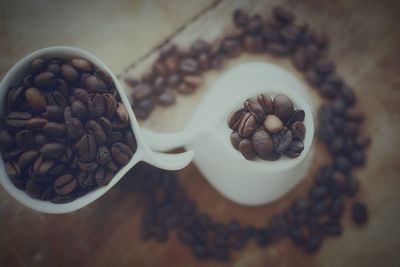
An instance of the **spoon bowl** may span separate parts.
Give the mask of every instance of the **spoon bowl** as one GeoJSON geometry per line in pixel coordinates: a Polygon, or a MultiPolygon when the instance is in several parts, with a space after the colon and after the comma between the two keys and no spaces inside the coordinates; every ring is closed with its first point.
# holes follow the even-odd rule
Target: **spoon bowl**
{"type": "MultiPolygon", "coordinates": [[[[177,154],[168,154],[157,152],[153,152],[145,141],[128,99],[122,87],[117,79],[110,69],[99,59],[90,53],[84,50],[76,48],[63,46],[56,46],[38,50],[24,57],[15,64],[4,77],[0,85],[0,104],[5,102],[7,91],[10,86],[17,86],[22,79],[29,71],[30,62],[34,59],[40,57],[46,59],[57,57],[67,59],[75,57],[80,57],[88,60],[97,68],[106,72],[111,76],[119,93],[121,100],[129,114],[130,124],[136,139],[137,145],[137,150],[129,162],[118,171],[107,186],[99,187],[76,199],[68,203],[62,204],[55,204],[48,201],[44,201],[31,198],[27,193],[19,189],[13,185],[5,170],[5,165],[2,155],[0,155],[0,183],[8,193],[18,201],[24,205],[35,210],[46,213],[65,213],[74,211],[83,207],[91,203],[111,189],[129,170],[139,162],[143,161],[162,169],[169,170],[176,170],[181,169],[190,163],[194,155],[194,151],[189,151],[177,154]]],[[[4,114],[5,105],[1,104],[0,110],[1,114],[4,114]]]]}
{"type": "Polygon", "coordinates": [[[194,162],[205,177],[219,192],[232,201],[246,205],[258,205],[268,203],[282,196],[294,187],[304,177],[309,166],[313,155],[312,144],[314,133],[314,125],[313,108],[307,90],[300,81],[283,68],[272,64],[253,62],[237,66],[227,71],[212,85],[207,94],[197,109],[182,133],[160,135],[153,132],[145,131],[144,136],[154,150],[165,151],[176,147],[183,146],[196,152],[194,162]],[[298,158],[289,158],[283,155],[278,161],[267,161],[259,159],[252,161],[246,160],[239,151],[235,150],[230,142],[230,134],[232,130],[228,128],[226,121],[231,111],[241,106],[247,98],[256,96],[263,93],[273,96],[280,93],[285,94],[293,101],[295,108],[305,110],[305,118],[306,134],[304,142],[304,149],[298,158]]]}

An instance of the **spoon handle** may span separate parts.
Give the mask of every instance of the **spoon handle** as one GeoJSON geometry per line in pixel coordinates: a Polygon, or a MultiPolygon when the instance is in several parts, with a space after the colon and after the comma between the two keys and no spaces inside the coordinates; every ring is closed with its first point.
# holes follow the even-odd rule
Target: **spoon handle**
{"type": "Polygon", "coordinates": [[[194,132],[190,131],[175,133],[159,133],[144,129],[141,129],[144,138],[149,147],[153,150],[158,151],[164,152],[165,151],[169,151],[177,148],[182,147],[193,142],[198,136],[202,134],[201,132],[194,132]]]}

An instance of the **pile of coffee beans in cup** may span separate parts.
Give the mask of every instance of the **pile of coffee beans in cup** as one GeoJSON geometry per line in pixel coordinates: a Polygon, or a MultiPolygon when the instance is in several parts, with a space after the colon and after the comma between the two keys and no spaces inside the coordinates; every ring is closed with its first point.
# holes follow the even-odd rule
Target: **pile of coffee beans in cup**
{"type": "Polygon", "coordinates": [[[140,234],[142,240],[155,240],[165,243],[173,229],[179,241],[184,245],[199,259],[228,260],[234,251],[242,249],[249,242],[254,242],[261,247],[273,246],[278,240],[289,239],[296,246],[308,253],[316,253],[325,240],[342,235],[343,231],[342,219],[346,212],[350,213],[354,225],[364,225],[368,220],[368,209],[364,203],[355,199],[361,185],[353,171],[366,163],[366,150],[370,142],[370,138],[363,128],[364,114],[356,104],[356,97],[352,88],[337,74],[334,62],[328,59],[329,40],[327,35],[316,31],[307,23],[297,24],[294,14],[285,8],[278,6],[272,9],[271,15],[264,18],[258,14],[252,15],[241,9],[235,10],[232,16],[234,29],[209,43],[203,40],[195,40],[187,50],[168,42],[162,49],[159,56],[150,69],[138,78],[128,77],[124,80],[132,88],[132,106],[137,117],[143,119],[149,116],[157,104],[168,106],[173,104],[177,93],[188,94],[193,93],[203,82],[203,74],[209,71],[221,69],[226,62],[244,53],[249,53],[262,56],[268,54],[278,58],[288,57],[311,87],[318,92],[323,99],[323,103],[319,109],[317,129],[319,140],[325,144],[331,157],[330,161],[318,167],[317,171],[311,175],[312,182],[308,191],[294,200],[286,207],[266,219],[267,223],[261,223],[257,226],[244,224],[234,219],[224,222],[216,221],[206,213],[198,210],[195,202],[187,194],[174,173],[159,170],[150,166],[141,164],[127,174],[137,185],[136,190],[143,202],[144,209],[140,234]]]}
{"type": "Polygon", "coordinates": [[[303,142],[305,137],[306,129],[303,122],[305,115],[304,110],[300,109],[294,109],[294,105],[290,98],[283,94],[278,94],[273,97],[264,93],[259,96],[247,99],[241,107],[232,111],[227,120],[228,125],[233,131],[230,136],[231,143],[235,149],[240,151],[247,160],[254,160],[257,156],[262,159],[272,161],[278,160],[283,154],[291,158],[295,158],[299,156],[304,148],[303,142]]]}
{"type": "Polygon", "coordinates": [[[112,78],[108,73],[98,69],[88,60],[81,58],[52,58],[48,59],[36,58],[31,63],[29,73],[20,81],[15,81],[15,87],[9,88],[4,104],[5,112],[1,118],[0,147],[6,171],[13,184],[33,198],[56,203],[64,203],[69,202],[99,186],[106,186],[123,165],[127,165],[137,148],[135,137],[130,126],[129,115],[121,100],[112,78]]]}

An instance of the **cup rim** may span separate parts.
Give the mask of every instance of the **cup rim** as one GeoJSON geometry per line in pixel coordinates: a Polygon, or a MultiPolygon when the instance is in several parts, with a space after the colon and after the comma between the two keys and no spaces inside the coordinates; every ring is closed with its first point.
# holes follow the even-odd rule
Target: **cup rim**
{"type": "MultiPolygon", "coordinates": [[[[12,183],[5,170],[5,162],[0,152],[0,158],[0,183],[7,192],[15,199],[22,204],[34,210],[46,213],[55,214],[72,212],[89,204],[104,194],[116,184],[131,167],[141,160],[142,156],[147,149],[144,143],[143,138],[140,132],[139,126],[128,99],[124,90],[116,77],[106,64],[96,56],[85,50],[79,48],[66,46],[51,46],[34,51],[26,55],[17,61],[1,80],[0,87],[2,94],[0,101],[3,101],[6,96],[6,92],[16,78],[15,76],[22,76],[21,72],[27,72],[30,64],[32,60],[39,57],[46,58],[58,57],[67,58],[80,57],[88,60],[97,68],[104,71],[112,77],[116,89],[119,92],[121,100],[125,107],[129,115],[130,120],[130,124],[135,136],[137,144],[137,149],[129,163],[122,167],[114,176],[108,185],[96,188],[68,203],[56,204],[49,201],[31,198],[26,192],[18,188],[12,183]]],[[[2,109],[0,114],[4,114],[4,109],[2,109]]]]}

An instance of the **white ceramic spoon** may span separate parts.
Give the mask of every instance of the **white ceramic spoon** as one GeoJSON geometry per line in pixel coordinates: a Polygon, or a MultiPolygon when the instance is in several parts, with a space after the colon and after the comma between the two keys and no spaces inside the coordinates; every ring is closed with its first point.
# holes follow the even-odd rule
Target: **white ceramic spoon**
{"type": "MultiPolygon", "coordinates": [[[[71,202],[63,204],[54,204],[48,201],[43,201],[34,199],[29,196],[23,191],[18,189],[13,185],[6,172],[4,162],[1,155],[0,166],[0,182],[7,192],[22,204],[35,210],[47,213],[67,213],[81,208],[89,204],[104,194],[109,190],[134,166],[139,162],[143,161],[162,169],[169,170],[177,170],[183,168],[193,160],[194,152],[190,151],[178,154],[168,154],[157,152],[153,152],[143,138],[142,133],[132,110],[125,92],[112,72],[99,58],[84,50],[72,47],[59,46],[41,49],[26,56],[16,63],[10,71],[5,76],[0,85],[0,103],[5,103],[5,99],[7,91],[10,86],[18,86],[20,82],[29,71],[29,64],[35,58],[39,57],[47,59],[55,57],[66,58],[80,57],[88,60],[93,63],[96,67],[110,74],[120,95],[122,103],[125,105],[130,117],[130,123],[136,139],[138,147],[136,152],[128,164],[126,165],[118,172],[107,186],[97,188],[71,202]]],[[[4,104],[0,105],[2,115],[4,112],[4,104]]]]}
{"type": "Polygon", "coordinates": [[[165,151],[183,146],[196,152],[194,162],[210,183],[226,197],[238,203],[248,205],[255,205],[264,204],[279,198],[295,186],[304,176],[309,166],[313,154],[311,149],[314,133],[313,108],[306,89],[301,82],[283,68],[270,64],[254,62],[240,65],[229,70],[220,77],[209,90],[206,96],[196,110],[183,132],[174,134],[160,134],[143,130],[144,137],[154,150],[165,151]],[[304,122],[307,130],[304,142],[304,149],[300,156],[294,159],[283,156],[277,161],[265,161],[260,159],[253,161],[246,160],[240,153],[234,149],[230,142],[230,135],[231,131],[227,126],[226,120],[231,111],[235,108],[240,107],[248,97],[256,96],[261,93],[265,93],[273,95],[280,93],[288,95],[292,100],[296,108],[302,108],[305,112],[305,118],[304,122]]]}

